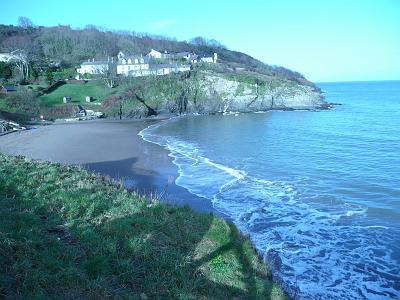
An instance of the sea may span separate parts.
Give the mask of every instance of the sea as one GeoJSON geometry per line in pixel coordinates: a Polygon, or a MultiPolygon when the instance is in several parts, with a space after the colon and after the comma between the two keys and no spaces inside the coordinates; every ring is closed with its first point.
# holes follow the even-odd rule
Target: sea
{"type": "Polygon", "coordinates": [[[273,111],[241,114],[197,116],[174,118],[151,126],[140,132],[142,139],[166,147],[180,171],[176,184],[185,188],[191,193],[211,201],[214,209],[232,220],[244,234],[248,235],[273,272],[274,277],[294,299],[400,299],[400,81],[370,82],[321,83],[317,85],[324,91],[327,102],[336,103],[333,109],[317,111],[273,111]]]}

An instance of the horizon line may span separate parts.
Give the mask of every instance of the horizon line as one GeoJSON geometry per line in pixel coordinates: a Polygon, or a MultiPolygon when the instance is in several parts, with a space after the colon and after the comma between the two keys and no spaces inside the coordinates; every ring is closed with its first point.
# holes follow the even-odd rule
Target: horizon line
{"type": "Polygon", "coordinates": [[[368,79],[370,80],[348,80],[330,81],[316,81],[318,80],[312,81],[316,84],[323,83],[350,83],[373,82],[387,82],[400,81],[400,79],[376,79],[372,80],[368,79]]]}

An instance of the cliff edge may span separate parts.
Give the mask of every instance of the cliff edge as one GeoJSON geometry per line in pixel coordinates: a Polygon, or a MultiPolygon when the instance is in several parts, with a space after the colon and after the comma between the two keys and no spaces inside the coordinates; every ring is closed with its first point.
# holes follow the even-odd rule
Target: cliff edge
{"type": "Polygon", "coordinates": [[[204,66],[182,74],[171,74],[167,76],[158,76],[139,78],[131,78],[125,82],[124,92],[118,96],[112,96],[102,102],[102,107],[109,116],[114,116],[120,113],[125,117],[144,117],[161,114],[206,114],[240,112],[252,112],[279,109],[285,110],[304,109],[311,110],[329,108],[320,89],[311,82],[301,82],[295,79],[290,79],[253,72],[230,72],[213,69],[204,66]]]}

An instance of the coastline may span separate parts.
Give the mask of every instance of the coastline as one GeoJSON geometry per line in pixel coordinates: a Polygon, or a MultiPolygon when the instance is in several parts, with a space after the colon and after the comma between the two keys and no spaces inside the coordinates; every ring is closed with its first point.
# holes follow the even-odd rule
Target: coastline
{"type": "MultiPolygon", "coordinates": [[[[85,170],[108,177],[114,181],[120,182],[129,190],[135,192],[148,199],[156,199],[162,204],[170,204],[182,207],[188,206],[196,213],[204,214],[204,216],[222,218],[244,240],[248,242],[250,248],[264,266],[268,267],[263,255],[251,240],[249,236],[241,231],[233,222],[232,218],[214,208],[211,200],[193,194],[183,187],[174,183],[179,176],[178,166],[173,163],[174,158],[169,150],[160,145],[143,139],[138,133],[150,126],[169,119],[169,118],[122,120],[115,120],[105,119],[80,122],[69,122],[38,126],[24,131],[20,131],[0,137],[0,154],[16,156],[24,156],[30,159],[64,165],[78,166],[85,170]],[[163,195],[161,199],[157,199],[159,195],[163,195]]],[[[271,278],[281,288],[285,285],[271,273],[271,278]]]]}
{"type": "Polygon", "coordinates": [[[161,146],[143,140],[137,133],[149,126],[162,121],[164,119],[126,120],[105,120],[53,124],[11,134],[0,137],[0,152],[13,155],[22,155],[34,159],[60,163],[70,165],[78,165],[90,171],[108,176],[123,183],[127,188],[135,191],[142,195],[157,198],[164,203],[176,204],[182,206],[187,205],[197,212],[218,213],[213,209],[211,201],[192,194],[184,188],[175,184],[175,180],[179,176],[177,167],[173,163],[168,151],[161,146]]]}

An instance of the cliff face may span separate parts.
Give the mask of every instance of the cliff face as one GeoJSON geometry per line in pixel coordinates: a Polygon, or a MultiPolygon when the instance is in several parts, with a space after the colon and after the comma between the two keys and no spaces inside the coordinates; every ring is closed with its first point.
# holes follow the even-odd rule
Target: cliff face
{"type": "Polygon", "coordinates": [[[302,85],[297,83],[286,81],[267,83],[262,82],[256,83],[241,82],[237,80],[224,78],[224,77],[212,75],[206,75],[200,84],[201,88],[209,100],[204,102],[204,110],[208,112],[247,112],[262,111],[274,109],[314,109],[323,107],[326,104],[321,92],[310,86],[302,85]]]}
{"type": "MultiPolygon", "coordinates": [[[[202,70],[183,75],[170,75],[162,77],[143,78],[131,80],[125,94],[121,97],[123,113],[126,117],[143,117],[162,113],[167,114],[171,113],[176,114],[196,113],[203,114],[239,112],[246,112],[265,111],[273,109],[312,109],[325,108],[327,105],[320,90],[311,84],[302,84],[296,81],[274,77],[267,78],[245,75],[220,73],[202,70]]],[[[107,110],[107,106],[110,102],[106,100],[104,104],[107,112],[115,115],[115,110],[120,104],[114,100],[111,109],[107,110]]]]}

